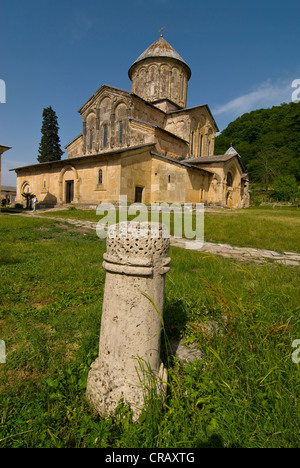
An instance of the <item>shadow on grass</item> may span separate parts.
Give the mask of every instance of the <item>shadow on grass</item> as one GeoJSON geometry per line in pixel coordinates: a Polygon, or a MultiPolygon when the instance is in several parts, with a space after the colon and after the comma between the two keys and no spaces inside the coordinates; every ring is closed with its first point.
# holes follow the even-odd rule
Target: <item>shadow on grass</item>
{"type": "Polygon", "coordinates": [[[239,444],[234,443],[229,446],[225,445],[221,436],[216,434],[212,434],[207,440],[197,442],[195,447],[198,448],[241,448],[243,447],[239,444]]]}
{"type": "Polygon", "coordinates": [[[169,340],[172,341],[179,338],[184,330],[185,330],[188,319],[186,310],[186,306],[183,300],[181,299],[172,300],[166,299],[164,310],[164,319],[165,331],[167,335],[169,340]]]}
{"type": "Polygon", "coordinates": [[[182,299],[171,300],[167,299],[164,306],[164,322],[163,337],[161,341],[161,354],[163,362],[171,362],[172,358],[176,353],[176,349],[174,349],[174,343],[179,342],[183,332],[185,330],[188,319],[187,316],[186,307],[182,299]]]}

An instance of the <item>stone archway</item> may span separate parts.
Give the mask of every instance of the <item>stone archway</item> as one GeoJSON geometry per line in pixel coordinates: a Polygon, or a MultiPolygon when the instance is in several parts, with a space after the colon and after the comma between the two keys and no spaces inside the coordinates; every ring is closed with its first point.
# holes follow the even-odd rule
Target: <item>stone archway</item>
{"type": "Polygon", "coordinates": [[[21,186],[21,193],[28,193],[32,190],[30,188],[30,184],[27,180],[23,182],[21,186]]]}
{"type": "Polygon", "coordinates": [[[26,202],[26,209],[29,209],[31,206],[31,196],[30,198],[31,190],[31,184],[26,180],[21,184],[19,198],[20,196],[20,201],[23,205],[24,202],[26,202]],[[23,196],[26,194],[28,196],[23,196]]]}
{"type": "Polygon", "coordinates": [[[71,202],[75,203],[79,202],[80,195],[79,190],[79,180],[78,173],[75,167],[71,165],[66,165],[61,171],[59,175],[59,204],[64,204],[70,202],[70,200],[67,200],[70,187],[70,183],[73,182],[73,196],[71,202]],[[71,176],[66,180],[65,176],[67,172],[71,172],[71,176]]]}
{"type": "Polygon", "coordinates": [[[221,205],[222,203],[222,181],[221,177],[217,174],[215,173],[212,180],[211,185],[212,189],[211,194],[213,204],[217,205],[221,205]]]}
{"type": "Polygon", "coordinates": [[[226,198],[225,203],[227,207],[231,208],[232,206],[232,193],[228,191],[226,194],[226,198]]]}
{"type": "Polygon", "coordinates": [[[239,196],[239,175],[235,164],[231,163],[226,169],[224,175],[223,183],[224,183],[223,187],[224,205],[229,208],[236,208],[238,205],[238,198],[237,193],[239,196]]]}

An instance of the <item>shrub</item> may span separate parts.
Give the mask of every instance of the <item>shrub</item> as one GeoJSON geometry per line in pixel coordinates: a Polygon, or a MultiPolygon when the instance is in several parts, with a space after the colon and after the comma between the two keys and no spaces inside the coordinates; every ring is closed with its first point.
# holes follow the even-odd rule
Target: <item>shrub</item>
{"type": "Polygon", "coordinates": [[[287,175],[285,176],[281,176],[274,181],[273,185],[273,189],[270,194],[271,198],[278,201],[291,201],[300,198],[300,193],[297,182],[295,177],[291,175],[287,175]]]}

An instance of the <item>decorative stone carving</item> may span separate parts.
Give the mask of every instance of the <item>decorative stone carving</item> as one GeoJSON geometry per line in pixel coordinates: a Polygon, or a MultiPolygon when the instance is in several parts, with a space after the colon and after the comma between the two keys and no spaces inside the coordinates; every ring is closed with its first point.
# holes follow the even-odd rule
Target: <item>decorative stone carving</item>
{"type": "Polygon", "coordinates": [[[160,341],[164,300],[165,275],[169,270],[170,259],[168,255],[170,240],[159,223],[130,223],[124,222],[109,227],[103,265],[106,271],[106,276],[100,335],[99,356],[92,365],[89,373],[87,385],[87,398],[93,408],[101,415],[114,415],[115,410],[121,399],[131,406],[134,421],[137,419],[144,405],[145,389],[142,383],[149,370],[156,381],[156,387],[159,392],[165,392],[167,374],[160,357],[160,341]]]}

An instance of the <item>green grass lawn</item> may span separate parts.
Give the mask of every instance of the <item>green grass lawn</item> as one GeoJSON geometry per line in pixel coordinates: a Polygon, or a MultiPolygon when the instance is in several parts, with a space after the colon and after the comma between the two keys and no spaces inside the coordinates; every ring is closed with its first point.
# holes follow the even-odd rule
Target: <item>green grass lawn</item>
{"type": "MultiPolygon", "coordinates": [[[[300,208],[294,207],[279,207],[273,209],[268,207],[253,207],[243,210],[217,210],[213,212],[209,210],[205,211],[204,234],[206,242],[227,243],[235,246],[274,250],[279,252],[288,251],[300,253],[300,208]]],[[[44,215],[62,218],[70,218],[97,222],[101,217],[96,215],[96,211],[72,210],[63,210],[61,211],[49,212],[44,215]]]]}
{"type": "MultiPolygon", "coordinates": [[[[259,265],[242,263],[193,251],[170,248],[171,270],[166,277],[165,320],[164,336],[168,342],[182,337],[201,348],[204,359],[183,367],[176,359],[167,356],[163,339],[162,356],[168,371],[168,389],[166,403],[151,397],[138,423],[132,424],[127,408],[121,406],[115,420],[100,418],[91,411],[85,399],[86,380],[89,367],[97,356],[105,275],[101,263],[106,244],[92,231],[79,229],[54,220],[26,218],[2,214],[0,218],[1,243],[0,248],[0,338],[7,343],[7,364],[0,364],[0,447],[95,447],[150,448],[243,447],[300,447],[299,430],[300,366],[292,361],[293,341],[300,338],[300,268],[271,264],[259,265]]],[[[288,219],[287,224],[298,221],[297,213],[286,216],[280,216],[288,219]]],[[[255,217],[255,211],[250,211],[241,216],[255,217]]],[[[283,245],[282,250],[292,250],[290,245],[283,245]]]]}
{"type": "Polygon", "coordinates": [[[270,208],[260,207],[252,207],[248,209],[231,211],[224,210],[217,213],[207,213],[205,216],[205,240],[215,242],[228,243],[237,246],[273,250],[281,252],[287,251],[300,252],[300,209],[296,207],[295,208],[283,207],[270,208]]]}

